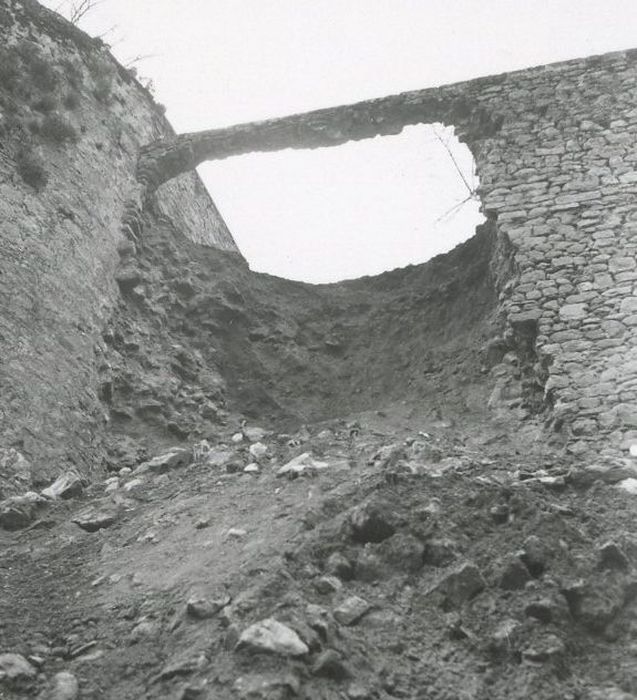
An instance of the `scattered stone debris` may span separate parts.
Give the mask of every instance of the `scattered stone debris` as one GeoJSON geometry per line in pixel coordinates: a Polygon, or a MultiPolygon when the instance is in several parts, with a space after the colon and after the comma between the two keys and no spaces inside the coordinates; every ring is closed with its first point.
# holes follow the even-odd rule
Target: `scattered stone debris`
{"type": "MultiPolygon", "coordinates": [[[[579,511],[551,506],[544,511],[561,534],[558,539],[545,526],[534,531],[519,526],[533,513],[527,492],[509,490],[499,482],[466,475],[421,477],[419,470],[409,472],[414,479],[431,478],[422,497],[405,483],[401,498],[415,498],[415,509],[390,495],[401,484],[379,476],[382,493],[374,493],[353,506],[346,499],[313,503],[314,529],[303,531],[313,544],[309,549],[290,547],[283,556],[293,576],[269,579],[256,567],[245,572],[257,582],[249,595],[239,595],[233,602],[225,588],[194,587],[194,592],[166,625],[157,611],[133,605],[123,639],[141,652],[171,629],[183,637],[220,627],[223,649],[265,654],[253,671],[231,682],[235,698],[293,697],[302,683],[338,683],[345,698],[372,698],[375,685],[357,679],[361,668],[366,668],[357,647],[342,643],[350,635],[388,634],[408,621],[400,611],[430,608],[441,618],[428,632],[442,644],[484,648],[500,662],[522,663],[524,668],[561,668],[571,653],[565,630],[574,625],[594,637],[617,635],[618,624],[637,589],[630,576],[637,546],[624,536],[588,545],[580,578],[563,579],[566,553],[586,542],[569,525],[579,511]],[[493,551],[485,574],[472,560],[456,563],[471,547],[474,520],[459,525],[459,507],[446,493],[443,479],[461,479],[471,496],[464,505],[489,536],[508,542],[505,552],[493,551]],[[247,627],[241,622],[268,599],[272,615],[247,627]],[[266,670],[275,657],[290,657],[285,663],[299,664],[299,674],[266,670]],[[365,590],[375,592],[376,607],[363,597],[365,590]],[[402,582],[397,590],[388,583],[394,579],[402,582]],[[307,551],[316,552],[308,561],[307,551]]],[[[148,481],[129,473],[106,480],[118,489],[71,516],[74,522],[91,533],[114,524],[117,513],[132,504],[123,495],[131,483],[152,500],[157,486],[175,483],[167,471],[148,481]]],[[[205,697],[212,689],[197,681],[197,674],[213,662],[209,651],[188,651],[172,657],[153,681],[164,684],[193,675],[179,697],[205,697]]],[[[267,470],[254,463],[262,475],[260,479],[222,479],[214,484],[237,484],[241,494],[249,483],[274,489],[276,499],[299,486],[315,499],[315,485],[273,486],[281,468],[267,470]]],[[[110,584],[120,584],[120,591],[149,593],[150,581],[140,571],[100,575],[93,583],[107,594],[110,584]]],[[[221,510],[221,541],[245,540],[225,551],[246,552],[257,538],[245,539],[255,522],[248,513],[240,526],[228,527],[227,510],[221,510]]],[[[128,542],[160,545],[162,528],[179,528],[178,514],[146,522],[128,542]]],[[[109,653],[94,641],[61,647],[57,657],[84,664],[109,653]]],[[[46,682],[50,698],[78,698],[77,678],[61,673],[46,682]]],[[[210,527],[214,518],[200,514],[211,506],[206,499],[187,511],[186,523],[198,530],[210,527]]],[[[387,642],[387,650],[405,660],[421,658],[422,650],[400,639],[387,642]]],[[[24,659],[35,675],[27,677],[33,683],[51,651],[24,659]]],[[[218,463],[232,464],[245,459],[246,448],[240,445],[235,452],[228,449],[218,463]]],[[[207,485],[210,464],[205,457],[215,451],[207,448],[195,465],[207,485]]],[[[286,450],[282,439],[269,455],[275,464],[286,450]]],[[[297,458],[303,470],[315,460],[309,450],[297,458]]],[[[390,687],[399,680],[389,673],[378,687],[390,687]]],[[[537,489],[540,481],[529,477],[522,483],[537,489]]],[[[387,455],[406,454],[415,443],[387,455]]],[[[365,670],[362,677],[370,681],[375,671],[365,670]]],[[[238,654],[237,669],[249,660],[238,654]]],[[[34,495],[35,508],[43,502],[42,496],[34,495]]]]}
{"type": "Polygon", "coordinates": [[[256,426],[243,426],[243,434],[249,442],[257,443],[265,439],[271,432],[263,428],[256,426]]]}
{"type": "Polygon", "coordinates": [[[532,579],[531,575],[528,569],[522,561],[517,556],[513,555],[506,559],[502,566],[499,584],[503,589],[512,590],[516,590],[523,589],[527,583],[532,579]]]}
{"type": "Polygon", "coordinates": [[[446,566],[454,561],[457,556],[457,544],[454,540],[447,538],[432,538],[426,542],[423,554],[423,561],[428,565],[438,567],[446,566]]]}
{"type": "Polygon", "coordinates": [[[186,608],[187,614],[194,619],[202,620],[211,618],[215,616],[225,607],[231,602],[231,598],[226,594],[222,594],[214,597],[207,597],[193,596],[187,601],[186,608]]]}
{"type": "Polygon", "coordinates": [[[499,524],[503,524],[508,522],[510,514],[510,510],[507,504],[502,503],[491,507],[489,511],[492,518],[495,523],[499,524]]]}
{"type": "Polygon", "coordinates": [[[68,651],[65,657],[69,659],[74,659],[82,657],[86,655],[89,651],[93,649],[97,646],[97,640],[92,640],[92,641],[82,644],[75,646],[68,651]]]}
{"type": "Polygon", "coordinates": [[[581,469],[572,470],[568,477],[568,482],[577,487],[590,487],[597,481],[601,481],[607,484],[617,484],[626,480],[637,478],[637,468],[632,464],[627,461],[607,461],[588,465],[581,469]]]}
{"type": "Polygon", "coordinates": [[[358,596],[350,596],[341,603],[334,611],[334,618],[340,623],[344,625],[349,626],[356,624],[365,614],[371,610],[372,606],[365,600],[358,596]]]}
{"type": "Polygon", "coordinates": [[[591,689],[587,692],[586,700],[635,700],[637,697],[635,694],[626,692],[615,686],[607,686],[609,687],[591,689]]]}
{"type": "Polygon", "coordinates": [[[541,638],[531,645],[522,650],[522,659],[534,663],[542,663],[559,660],[565,655],[565,646],[563,641],[557,636],[553,634],[548,634],[541,638]]]}
{"type": "Polygon", "coordinates": [[[392,536],[396,530],[395,522],[395,518],[388,504],[379,501],[368,503],[355,509],[350,516],[350,522],[352,530],[352,536],[355,541],[363,543],[377,543],[392,536]]]}
{"type": "Polygon", "coordinates": [[[76,700],[79,695],[79,684],[77,678],[70,672],[66,671],[62,671],[55,674],[51,682],[50,690],[46,696],[46,700],[76,700]]]}
{"type": "Polygon", "coordinates": [[[30,463],[24,456],[24,455],[14,448],[6,448],[0,447],[0,501],[14,496],[18,496],[30,490],[32,483],[32,468],[30,463]]]}
{"type": "Polygon", "coordinates": [[[231,538],[238,539],[244,538],[247,534],[246,530],[242,528],[233,528],[228,529],[227,534],[226,532],[227,537],[231,538]]]}
{"type": "Polygon", "coordinates": [[[154,639],[160,634],[161,628],[159,624],[153,620],[141,619],[131,631],[130,636],[131,643],[137,643],[149,639],[154,639]]]}
{"type": "Polygon", "coordinates": [[[198,671],[205,667],[208,661],[207,657],[203,652],[199,653],[186,652],[183,656],[175,659],[169,662],[153,680],[155,682],[171,679],[180,676],[189,675],[198,671]]]}
{"type": "Polygon", "coordinates": [[[363,684],[355,682],[348,686],[347,691],[347,696],[348,700],[369,700],[375,696],[373,694],[368,687],[363,684]]]}
{"type": "Polygon", "coordinates": [[[637,478],[631,478],[622,479],[616,486],[624,491],[632,495],[637,495],[637,478]]]}
{"type": "Polygon", "coordinates": [[[287,476],[293,478],[305,474],[315,474],[317,471],[328,468],[330,466],[328,462],[324,462],[314,459],[310,452],[305,452],[294,458],[277,470],[277,476],[287,476]]]}
{"type": "Polygon", "coordinates": [[[598,551],[598,568],[603,569],[616,569],[626,571],[630,568],[630,562],[626,554],[617,543],[611,541],[603,544],[598,551]]]}
{"type": "Polygon", "coordinates": [[[120,481],[119,477],[111,477],[104,482],[105,488],[105,493],[112,493],[118,490],[120,485],[120,481]]]}
{"type": "Polygon", "coordinates": [[[32,678],[36,676],[37,672],[36,668],[27,661],[22,655],[14,653],[5,653],[0,655],[0,684],[4,679],[12,681],[15,680],[32,678]]]}
{"type": "Polygon", "coordinates": [[[514,619],[508,618],[501,621],[492,632],[490,639],[490,646],[492,650],[498,653],[507,655],[515,650],[518,633],[521,628],[521,623],[514,619]]]}
{"type": "Polygon", "coordinates": [[[569,612],[565,600],[561,597],[547,597],[549,596],[533,600],[526,605],[524,612],[527,617],[535,619],[544,624],[555,622],[568,618],[569,612]]]}
{"type": "Polygon", "coordinates": [[[256,442],[250,446],[249,451],[250,455],[258,462],[266,458],[268,454],[268,446],[260,442],[256,442]]]}
{"type": "Polygon", "coordinates": [[[58,498],[67,499],[78,496],[82,493],[83,487],[83,483],[81,477],[76,472],[70,471],[63,474],[52,484],[40,493],[45,497],[54,500],[58,498]]]}
{"type": "Polygon", "coordinates": [[[403,532],[398,532],[375,547],[382,560],[393,573],[414,573],[419,571],[424,565],[424,559],[425,547],[419,539],[409,533],[403,532]]]}
{"type": "Polygon", "coordinates": [[[328,559],[326,563],[326,570],[328,573],[338,577],[343,580],[350,580],[354,574],[354,568],[352,562],[342,554],[339,552],[334,552],[328,559]]]}
{"type": "Polygon", "coordinates": [[[286,698],[297,697],[301,690],[301,684],[298,678],[294,675],[288,673],[280,676],[273,674],[253,674],[242,676],[236,679],[233,686],[233,690],[239,700],[262,700],[279,698],[283,700],[286,698]]]}
{"type": "Polygon", "coordinates": [[[221,449],[213,449],[207,454],[206,461],[207,466],[214,468],[222,468],[236,460],[236,454],[232,451],[221,449]]]}
{"type": "Polygon", "coordinates": [[[312,666],[312,672],[314,675],[327,677],[338,681],[342,681],[348,678],[352,675],[350,671],[345,664],[340,653],[332,649],[327,649],[318,656],[312,666]]]}
{"type": "Polygon", "coordinates": [[[135,478],[125,483],[123,489],[127,492],[131,492],[139,490],[145,483],[143,479],[139,478],[135,478]]]}
{"type": "Polygon", "coordinates": [[[321,576],[315,583],[315,587],[319,593],[326,594],[335,593],[342,589],[343,584],[341,583],[340,579],[335,576],[321,576]]]}
{"type": "Polygon", "coordinates": [[[149,461],[144,463],[138,467],[135,471],[140,472],[148,470],[154,473],[161,474],[171,470],[186,467],[193,461],[193,453],[191,449],[175,447],[168,452],[155,457],[149,461]]]}
{"type": "Polygon", "coordinates": [[[76,515],[71,521],[76,524],[85,531],[91,533],[110,527],[117,521],[117,513],[112,510],[102,510],[94,508],[89,508],[76,515]]]}
{"type": "Polygon", "coordinates": [[[296,632],[285,625],[272,618],[267,618],[250,626],[241,633],[237,648],[255,652],[267,652],[287,656],[302,656],[309,653],[309,648],[301,639],[296,632]]]}
{"type": "Polygon", "coordinates": [[[579,580],[564,587],[563,591],[573,616],[593,633],[602,633],[621,611],[626,602],[627,589],[624,583],[610,573],[608,576],[591,578],[587,581],[579,580]]]}
{"type": "Polygon", "coordinates": [[[524,542],[522,551],[520,553],[520,558],[532,576],[536,578],[541,576],[547,568],[549,559],[551,554],[549,549],[543,541],[536,535],[530,535],[524,542]]]}
{"type": "Polygon", "coordinates": [[[474,597],[486,588],[486,583],[478,567],[473,562],[465,562],[443,576],[433,590],[442,596],[444,608],[450,609],[459,607],[474,597]]]}
{"type": "Polygon", "coordinates": [[[37,507],[44,499],[40,495],[33,492],[28,492],[21,496],[14,496],[0,502],[0,527],[9,531],[16,531],[28,527],[36,517],[37,507]]]}

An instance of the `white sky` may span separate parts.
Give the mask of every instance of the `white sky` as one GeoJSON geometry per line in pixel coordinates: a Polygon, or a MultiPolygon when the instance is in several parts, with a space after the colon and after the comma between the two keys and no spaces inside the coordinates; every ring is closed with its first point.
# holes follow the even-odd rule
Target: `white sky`
{"type": "MultiPolygon", "coordinates": [[[[138,56],[151,55],[137,64],[140,74],[153,78],[157,99],[166,105],[168,117],[179,132],[211,128],[319,108],[597,53],[637,47],[637,0],[348,0],[105,0],[80,23],[92,35],[114,28],[105,38],[123,64],[138,56]]],[[[339,148],[249,155],[201,166],[200,172],[252,269],[309,281],[328,281],[367,274],[425,260],[470,236],[480,219],[473,201],[441,220],[437,220],[468,193],[430,128],[413,127],[399,136],[343,145],[339,148]]],[[[455,150],[466,175],[471,174],[471,158],[463,145],[455,150]]],[[[45,0],[48,7],[63,7],[79,0],[45,0]]]]}

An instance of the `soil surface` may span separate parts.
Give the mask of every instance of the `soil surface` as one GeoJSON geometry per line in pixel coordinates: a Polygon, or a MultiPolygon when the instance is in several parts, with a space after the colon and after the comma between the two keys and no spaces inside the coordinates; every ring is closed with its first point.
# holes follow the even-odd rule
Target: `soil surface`
{"type": "Polygon", "coordinates": [[[293,435],[257,432],[258,443],[229,434],[214,446],[199,446],[182,464],[161,473],[147,465],[86,488],[81,496],[48,504],[28,531],[1,534],[3,555],[0,564],[2,648],[29,659],[34,677],[1,681],[3,698],[36,697],[59,671],[70,671],[78,680],[82,698],[541,698],[630,698],[637,690],[637,592],[634,496],[614,484],[628,467],[617,465],[593,472],[530,445],[521,446],[485,423],[468,434],[443,422],[422,423],[400,407],[312,425],[293,435]],[[239,642],[249,625],[272,617],[301,639],[306,651],[296,656],[239,642]],[[109,514],[108,526],[86,533],[73,520],[86,515],[109,514]],[[295,456],[310,454],[296,478],[276,473],[295,456]]]}

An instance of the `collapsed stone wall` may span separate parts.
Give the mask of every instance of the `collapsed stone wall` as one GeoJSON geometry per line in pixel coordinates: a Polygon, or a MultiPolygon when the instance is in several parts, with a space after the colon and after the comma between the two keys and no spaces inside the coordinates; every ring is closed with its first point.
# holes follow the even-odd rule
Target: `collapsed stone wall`
{"type": "MultiPolygon", "coordinates": [[[[206,160],[254,151],[333,146],[353,140],[400,132],[406,124],[441,122],[452,126],[474,154],[481,185],[479,191],[485,214],[497,222],[498,235],[513,247],[513,275],[500,280],[500,305],[507,322],[509,338],[521,338],[525,356],[550,415],[552,428],[568,433],[573,451],[585,451],[604,432],[610,448],[626,448],[637,436],[637,200],[637,154],[635,150],[637,127],[637,51],[625,51],[520,71],[283,118],[184,135],[150,144],[142,151],[138,174],[152,188],[206,160]]],[[[496,380],[501,390],[508,380],[500,374],[496,380]]]]}
{"type": "MultiPolygon", "coordinates": [[[[498,279],[499,307],[506,331],[492,343],[493,408],[520,409],[521,417],[546,410],[551,426],[571,438],[571,449],[584,451],[605,432],[610,448],[623,448],[637,437],[637,391],[635,217],[636,52],[621,52],[253,124],[177,137],[148,93],[112,59],[103,46],[31,0],[12,0],[0,10],[0,310],[0,448],[17,448],[36,465],[42,479],[72,464],[85,468],[99,464],[112,417],[99,391],[113,371],[108,367],[108,329],[124,288],[136,289],[140,271],[121,263],[135,257],[136,241],[143,246],[143,217],[158,217],[194,242],[221,249],[241,260],[232,237],[193,169],[201,161],[256,150],[327,146],[399,131],[407,124],[439,122],[452,126],[473,152],[480,178],[483,208],[497,237],[492,268],[498,279]]],[[[185,294],[178,269],[170,272],[179,296],[185,294]]],[[[173,404],[166,425],[173,425],[181,407],[173,404]]],[[[214,376],[209,393],[194,400],[214,400],[214,376]]]]}
{"type": "MultiPolygon", "coordinates": [[[[41,475],[54,474],[70,463],[83,467],[95,463],[101,432],[107,420],[96,392],[97,380],[96,343],[120,295],[114,275],[119,263],[117,248],[125,238],[120,226],[126,203],[138,196],[139,184],[134,176],[140,145],[174,134],[160,108],[134,78],[117,64],[103,45],[31,0],[8,0],[0,11],[0,448],[16,448],[30,459],[41,475]]],[[[176,223],[192,240],[238,253],[230,233],[196,174],[190,171],[163,186],[159,192],[162,214],[176,223]]]]}

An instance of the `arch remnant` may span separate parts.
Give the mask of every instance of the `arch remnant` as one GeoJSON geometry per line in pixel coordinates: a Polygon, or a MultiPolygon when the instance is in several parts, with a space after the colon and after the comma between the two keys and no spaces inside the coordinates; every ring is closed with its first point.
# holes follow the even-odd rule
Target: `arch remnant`
{"type": "Polygon", "coordinates": [[[496,133],[501,123],[501,118],[488,112],[469,98],[459,86],[406,93],[345,106],[317,110],[312,112],[229,127],[179,135],[174,139],[157,141],[142,149],[139,162],[138,178],[152,190],[181,173],[194,169],[203,162],[254,152],[276,151],[288,148],[305,149],[338,146],[350,141],[398,134],[408,125],[438,122],[454,125],[461,141],[471,142],[496,133]]]}
{"type": "Polygon", "coordinates": [[[500,303],[510,334],[532,335],[537,359],[536,378],[557,428],[569,430],[572,449],[585,451],[603,433],[610,437],[609,446],[626,449],[637,436],[637,49],[571,61],[282,118],[183,135],[149,144],[140,152],[138,178],[147,192],[204,161],[257,151],[334,146],[353,140],[398,133],[409,124],[440,122],[452,126],[474,154],[481,185],[479,192],[485,214],[496,222],[499,238],[513,245],[513,276],[501,283],[500,303]]]}

